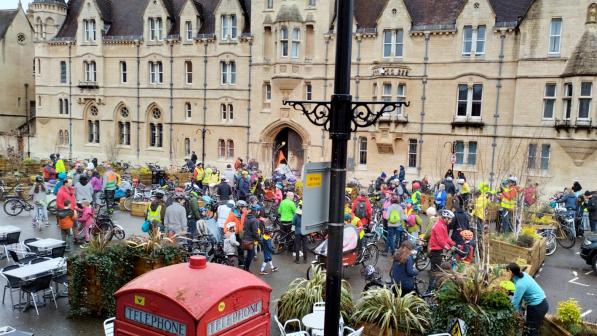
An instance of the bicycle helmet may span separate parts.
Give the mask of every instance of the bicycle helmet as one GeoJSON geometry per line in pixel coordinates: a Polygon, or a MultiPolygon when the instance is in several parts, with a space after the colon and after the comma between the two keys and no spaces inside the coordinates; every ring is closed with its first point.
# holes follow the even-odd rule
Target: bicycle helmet
{"type": "Polygon", "coordinates": [[[417,190],[420,189],[420,183],[418,182],[413,182],[412,187],[413,190],[417,190]]]}
{"type": "Polygon", "coordinates": [[[437,215],[437,211],[435,207],[430,207],[426,210],[426,214],[428,217],[432,217],[437,215]]]}
{"type": "Polygon", "coordinates": [[[451,210],[443,209],[440,213],[441,217],[446,217],[444,218],[452,219],[454,218],[454,214],[451,210]]]}
{"type": "Polygon", "coordinates": [[[245,201],[241,200],[239,200],[238,202],[237,200],[236,206],[237,208],[246,207],[244,208],[248,207],[248,205],[245,201]]]}
{"type": "Polygon", "coordinates": [[[204,207],[200,207],[198,210],[200,213],[205,212],[207,212],[207,209],[204,207]]]}
{"type": "Polygon", "coordinates": [[[38,176],[35,177],[35,182],[40,183],[44,182],[43,181],[43,177],[38,175],[38,176]]]}
{"type": "Polygon", "coordinates": [[[250,207],[251,211],[259,211],[261,208],[259,204],[252,204],[250,207]]]}
{"type": "Polygon", "coordinates": [[[235,203],[234,200],[228,200],[228,202],[226,203],[229,208],[233,208],[235,207],[235,203]]]}
{"type": "Polygon", "coordinates": [[[473,239],[473,235],[472,231],[468,230],[464,230],[460,232],[460,234],[464,240],[471,240],[473,239]]]}
{"type": "Polygon", "coordinates": [[[163,190],[159,189],[155,191],[155,197],[158,199],[163,199],[165,195],[165,192],[163,190]]]}
{"type": "Polygon", "coordinates": [[[275,229],[271,226],[266,226],[264,229],[264,233],[272,233],[274,230],[275,229]]]}

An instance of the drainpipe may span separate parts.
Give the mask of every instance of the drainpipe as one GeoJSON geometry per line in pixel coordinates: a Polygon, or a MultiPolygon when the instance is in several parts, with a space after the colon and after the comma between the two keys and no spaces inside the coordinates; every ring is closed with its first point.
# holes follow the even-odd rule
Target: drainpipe
{"type": "Polygon", "coordinates": [[[500,94],[502,86],[502,75],[503,67],[504,51],[505,35],[504,31],[500,31],[500,50],[498,66],[498,77],[496,85],[496,103],[495,112],[493,116],[494,120],[492,142],[492,150],[491,169],[489,181],[490,183],[490,188],[492,188],[495,180],[495,159],[497,143],[497,131],[499,115],[499,108],[500,94]]]}
{"type": "Polygon", "coordinates": [[[27,132],[27,157],[30,158],[30,134],[31,136],[30,121],[31,117],[30,114],[28,96],[28,90],[29,84],[25,82],[24,86],[25,90],[25,110],[26,114],[27,132]]]}
{"type": "Polygon", "coordinates": [[[72,106],[72,53],[72,42],[70,42],[68,51],[69,55],[69,70],[68,68],[69,76],[69,109],[68,113],[69,117],[69,140],[68,138],[69,144],[69,161],[72,161],[72,106]]]}
{"type": "Polygon", "coordinates": [[[140,42],[138,39],[136,42],[136,52],[137,74],[137,98],[136,96],[137,102],[137,116],[136,120],[137,128],[137,147],[136,149],[137,159],[138,162],[140,158],[140,83],[140,42]]]}
{"type": "Polygon", "coordinates": [[[205,159],[206,153],[205,155],[206,129],[206,125],[207,103],[207,72],[208,60],[207,56],[208,42],[206,39],[204,42],[204,72],[203,95],[203,123],[201,132],[202,136],[202,158],[201,162],[205,164],[205,159]]]}
{"type": "Polygon", "coordinates": [[[427,81],[428,77],[427,72],[429,56],[429,46],[430,34],[425,32],[425,49],[423,73],[422,84],[421,108],[420,119],[420,128],[419,141],[418,152],[419,152],[417,164],[417,175],[421,175],[422,150],[423,145],[424,141],[423,138],[424,124],[426,96],[426,91],[427,81]]]}
{"type": "Polygon", "coordinates": [[[248,85],[248,97],[247,120],[247,126],[246,131],[247,141],[246,162],[249,162],[250,138],[251,125],[250,120],[251,122],[251,103],[252,81],[252,57],[253,43],[252,38],[249,41],[249,62],[248,85]]]}
{"type": "Polygon", "coordinates": [[[170,114],[169,141],[169,156],[171,164],[173,160],[173,61],[173,41],[170,41],[170,85],[169,83],[170,103],[169,109],[170,114]]]}

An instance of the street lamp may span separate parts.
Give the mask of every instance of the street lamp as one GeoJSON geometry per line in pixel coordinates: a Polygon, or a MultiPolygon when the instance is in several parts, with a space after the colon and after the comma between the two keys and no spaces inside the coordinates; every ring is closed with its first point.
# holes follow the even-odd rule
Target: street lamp
{"type": "Polygon", "coordinates": [[[347,143],[352,132],[356,132],[359,127],[368,127],[376,123],[384,112],[391,113],[401,106],[409,106],[408,102],[363,101],[353,102],[350,92],[352,39],[353,0],[337,0],[337,25],[335,61],[334,90],[331,101],[284,101],[283,105],[288,105],[301,112],[307,117],[312,124],[320,126],[327,130],[332,141],[330,180],[329,216],[327,225],[328,231],[328,247],[326,271],[326,300],[324,335],[337,335],[339,329],[342,267],[344,212],[344,198],[346,179],[347,153],[347,143]]]}

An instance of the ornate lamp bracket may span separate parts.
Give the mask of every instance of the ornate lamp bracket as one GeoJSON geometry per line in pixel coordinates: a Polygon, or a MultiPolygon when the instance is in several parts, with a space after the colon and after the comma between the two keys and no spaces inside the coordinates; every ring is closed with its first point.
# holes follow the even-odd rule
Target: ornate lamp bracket
{"type": "MultiPolygon", "coordinates": [[[[390,113],[397,110],[401,106],[409,106],[411,102],[399,101],[392,102],[380,101],[360,101],[356,102],[351,102],[351,131],[354,132],[359,128],[363,128],[375,124],[384,113],[390,113]]],[[[283,101],[283,105],[287,105],[304,114],[312,124],[319,126],[323,126],[326,131],[329,131],[331,116],[331,109],[332,103],[328,101],[283,101]]]]}

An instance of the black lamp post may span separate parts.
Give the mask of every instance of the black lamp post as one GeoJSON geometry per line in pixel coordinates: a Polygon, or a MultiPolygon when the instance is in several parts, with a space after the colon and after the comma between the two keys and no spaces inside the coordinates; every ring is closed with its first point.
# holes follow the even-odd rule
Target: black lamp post
{"type": "Polygon", "coordinates": [[[328,249],[326,271],[326,301],[324,335],[337,335],[339,328],[342,268],[342,251],[344,216],[344,190],[346,182],[347,144],[351,134],[360,127],[367,127],[375,123],[384,112],[392,112],[402,105],[409,106],[408,102],[353,102],[350,93],[351,65],[352,35],[353,0],[337,0],[337,27],[334,90],[331,101],[285,101],[283,105],[288,105],[302,112],[315,125],[322,126],[328,131],[332,142],[329,212],[328,231],[328,249]],[[380,106],[379,110],[375,109],[375,105],[380,106]]]}

